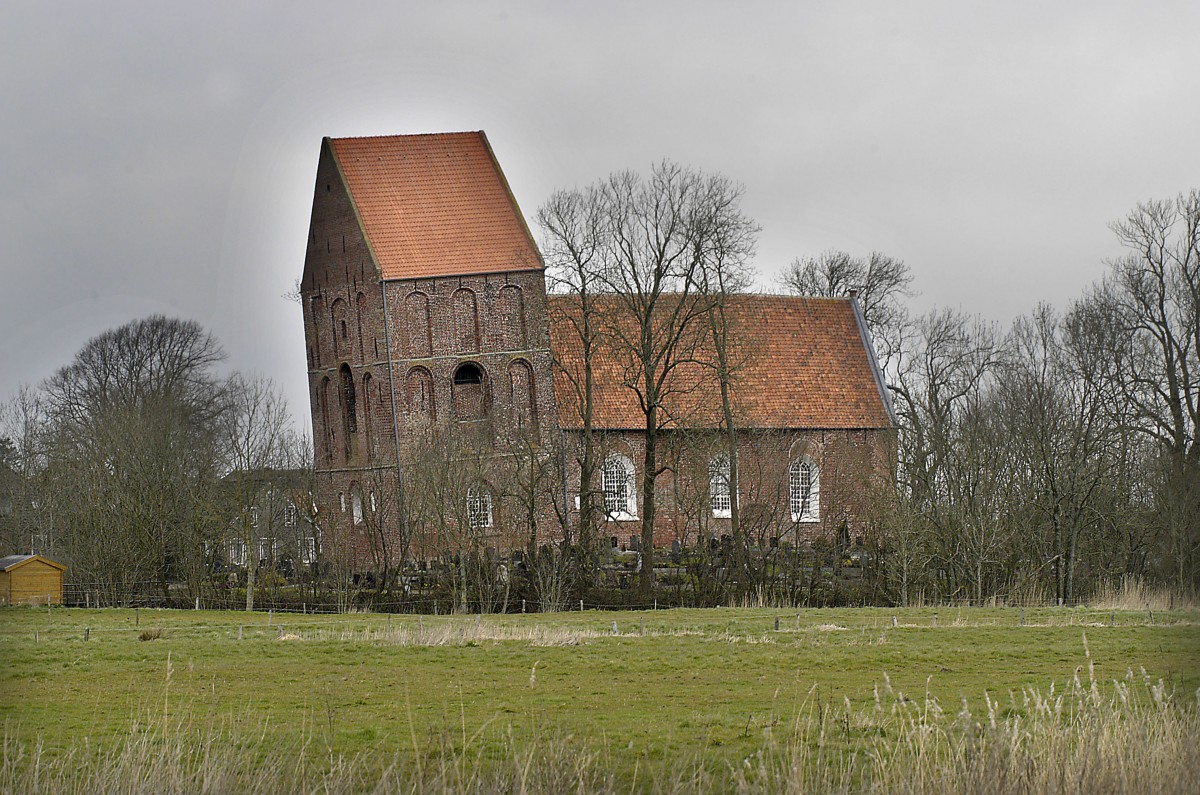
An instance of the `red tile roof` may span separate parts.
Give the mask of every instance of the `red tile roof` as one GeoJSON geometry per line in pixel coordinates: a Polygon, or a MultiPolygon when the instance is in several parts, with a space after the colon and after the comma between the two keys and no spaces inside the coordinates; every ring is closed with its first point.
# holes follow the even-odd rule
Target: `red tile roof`
{"type": "MultiPolygon", "coordinates": [[[[730,360],[735,362],[733,392],[737,426],[745,428],[788,429],[886,428],[893,425],[850,299],[747,295],[731,299],[727,312],[731,330],[730,360]]],[[[631,361],[609,345],[593,355],[594,389],[594,427],[606,429],[641,429],[645,425],[636,392],[626,384],[627,375],[637,371],[631,361]]],[[[572,388],[570,374],[582,375],[581,345],[569,317],[579,315],[579,302],[576,296],[549,296],[551,347],[556,363],[555,386],[560,426],[573,430],[581,427],[579,401],[572,388]]],[[[720,392],[710,369],[695,366],[680,371],[674,383],[679,393],[667,401],[668,409],[694,427],[717,427],[720,415],[720,392]]],[[[609,296],[600,300],[603,312],[612,312],[616,303],[609,296]]],[[[614,322],[631,327],[631,318],[618,316],[614,322]]]]}
{"type": "Polygon", "coordinates": [[[328,139],[332,151],[384,279],[405,279],[543,269],[536,246],[483,132],[328,139]]]}

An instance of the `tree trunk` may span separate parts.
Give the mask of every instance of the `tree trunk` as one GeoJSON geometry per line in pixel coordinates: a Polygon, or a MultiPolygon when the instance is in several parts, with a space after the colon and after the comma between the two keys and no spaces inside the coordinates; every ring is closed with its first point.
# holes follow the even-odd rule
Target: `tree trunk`
{"type": "Polygon", "coordinates": [[[641,536],[641,546],[642,564],[639,581],[640,592],[644,599],[650,599],[653,589],[654,540],[655,498],[655,476],[657,468],[657,408],[652,406],[646,414],[645,449],[642,473],[642,492],[643,498],[641,536]]]}

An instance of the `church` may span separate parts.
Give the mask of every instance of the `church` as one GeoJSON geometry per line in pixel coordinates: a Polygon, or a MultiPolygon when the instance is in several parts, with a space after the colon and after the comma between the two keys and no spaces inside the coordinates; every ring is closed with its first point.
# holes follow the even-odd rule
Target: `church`
{"type": "MultiPolygon", "coordinates": [[[[324,139],[321,144],[303,275],[301,283],[314,446],[315,513],[324,559],[353,571],[395,569],[471,547],[504,556],[577,534],[584,487],[602,507],[595,542],[607,548],[640,549],[642,460],[646,442],[637,400],[614,357],[602,350],[593,353],[594,405],[591,427],[597,450],[594,484],[581,484],[579,455],[583,426],[573,385],[583,363],[583,349],[570,321],[578,297],[548,293],[542,257],[484,132],[324,139]]],[[[753,544],[855,543],[867,524],[872,489],[889,480],[896,419],[856,299],[739,295],[730,299],[731,343],[744,365],[732,386],[737,406],[737,489],[729,489],[729,459],[718,442],[719,419],[704,410],[665,432],[653,533],[655,548],[721,543],[735,507],[753,544]]],[[[696,404],[712,403],[701,388],[696,404]]]]}

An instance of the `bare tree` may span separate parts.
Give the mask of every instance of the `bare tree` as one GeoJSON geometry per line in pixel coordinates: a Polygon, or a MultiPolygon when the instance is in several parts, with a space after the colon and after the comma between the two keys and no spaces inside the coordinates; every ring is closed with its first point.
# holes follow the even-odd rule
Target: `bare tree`
{"type": "Polygon", "coordinates": [[[62,529],[76,575],[104,584],[111,595],[130,592],[135,584],[150,581],[164,584],[179,573],[181,561],[198,550],[219,462],[215,426],[228,404],[224,383],[212,370],[224,356],[217,342],[194,322],[168,319],[160,316],[130,323],[90,340],[70,364],[51,377],[43,386],[48,418],[47,452],[48,500],[62,529]]]}
{"type": "MultiPolygon", "coordinates": [[[[903,499],[910,502],[900,516],[907,517],[920,516],[928,526],[917,533],[929,545],[928,556],[943,561],[962,560],[956,556],[959,545],[960,500],[972,489],[972,470],[978,464],[958,455],[959,445],[971,440],[965,435],[971,428],[969,419],[979,416],[985,393],[1003,356],[994,327],[946,309],[922,316],[909,328],[898,349],[894,364],[896,376],[890,388],[896,400],[899,423],[899,477],[903,499]]],[[[942,588],[953,589],[954,567],[943,566],[942,588]]],[[[923,556],[911,553],[917,541],[905,542],[907,566],[923,556]]],[[[910,568],[905,577],[906,591],[922,576],[910,568]]],[[[914,523],[904,519],[897,526],[912,528],[914,523]]]]}
{"type": "Polygon", "coordinates": [[[641,477],[642,488],[641,545],[646,560],[639,575],[642,594],[649,594],[653,586],[654,523],[657,514],[655,481],[666,470],[657,457],[661,431],[678,418],[672,416],[672,400],[693,390],[697,378],[688,371],[702,365],[697,355],[703,342],[714,297],[703,289],[701,272],[723,241],[752,237],[752,223],[738,209],[742,189],[723,176],[702,174],[666,161],[654,167],[647,180],[628,172],[613,175],[597,187],[602,196],[604,229],[598,276],[609,296],[610,311],[603,313],[604,333],[624,371],[623,383],[635,392],[643,419],[645,447],[641,477]]]}
{"type": "Polygon", "coordinates": [[[1200,190],[1194,189],[1173,199],[1144,202],[1111,227],[1129,253],[1112,263],[1112,276],[1083,301],[1087,312],[1108,318],[1108,323],[1121,331],[1108,368],[1097,375],[1115,387],[1123,402],[1133,408],[1133,428],[1154,440],[1162,449],[1159,504],[1174,563],[1176,581],[1181,587],[1200,584],[1200,446],[1197,442],[1197,429],[1200,425],[1200,190]]]}
{"type": "Polygon", "coordinates": [[[246,552],[246,611],[254,610],[256,576],[261,556],[260,547],[264,541],[270,547],[274,539],[266,529],[270,527],[270,495],[285,492],[290,484],[289,466],[294,448],[291,417],[285,400],[270,379],[235,375],[229,381],[230,407],[220,417],[221,441],[230,473],[224,478],[231,498],[230,511],[236,536],[246,552]]]}
{"type": "Polygon", "coordinates": [[[709,476],[723,481],[728,493],[734,576],[744,594],[753,584],[749,540],[742,526],[740,498],[741,490],[739,443],[739,430],[733,396],[734,385],[746,362],[746,356],[754,354],[743,346],[736,354],[733,340],[749,336],[749,330],[737,327],[728,306],[751,286],[753,275],[750,265],[755,249],[758,226],[742,217],[738,206],[740,190],[716,190],[705,205],[711,216],[706,223],[713,230],[700,241],[707,248],[698,271],[699,290],[712,298],[708,305],[707,322],[712,354],[709,358],[718,385],[720,398],[720,425],[723,437],[725,467],[718,466],[709,476]]]}
{"type": "MultiPolygon", "coordinates": [[[[595,394],[594,360],[602,340],[596,295],[605,288],[599,276],[603,268],[601,259],[607,255],[605,194],[600,186],[591,186],[580,190],[558,191],[538,210],[537,219],[544,232],[542,247],[547,266],[547,277],[551,292],[574,296],[575,304],[552,303],[550,323],[568,328],[578,342],[580,356],[576,366],[564,366],[560,356],[555,358],[555,366],[570,388],[580,423],[580,441],[575,451],[580,472],[578,547],[577,560],[585,583],[591,585],[595,577],[590,568],[598,550],[598,534],[603,499],[598,489],[599,445],[594,428],[595,394]]],[[[570,547],[570,522],[563,516],[564,543],[570,547]]]]}
{"type": "Polygon", "coordinates": [[[39,507],[43,500],[40,489],[45,469],[45,459],[42,447],[46,421],[43,401],[38,393],[27,386],[21,386],[8,403],[0,404],[0,546],[0,554],[27,552],[53,555],[55,540],[51,518],[39,507]]]}

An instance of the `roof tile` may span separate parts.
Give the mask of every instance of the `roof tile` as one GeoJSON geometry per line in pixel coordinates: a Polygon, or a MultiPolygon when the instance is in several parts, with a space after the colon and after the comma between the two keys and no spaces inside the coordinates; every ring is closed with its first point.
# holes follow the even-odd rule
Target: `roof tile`
{"type": "MultiPolygon", "coordinates": [[[[730,357],[734,364],[733,392],[736,424],[744,428],[785,429],[810,428],[886,428],[892,425],[849,299],[745,295],[731,299],[726,313],[731,327],[730,357]]],[[[593,427],[607,429],[637,429],[645,427],[636,392],[628,385],[636,367],[611,346],[603,346],[593,355],[594,391],[593,427]]],[[[571,373],[578,379],[582,371],[582,348],[569,317],[579,313],[577,296],[549,296],[551,345],[557,365],[555,383],[559,420],[562,428],[581,428],[579,404],[573,391],[571,373]]],[[[720,419],[719,388],[710,369],[695,365],[677,371],[673,384],[676,393],[667,404],[667,411],[693,427],[717,427],[720,419]]],[[[612,319],[614,302],[600,298],[601,311],[612,319]]],[[[624,316],[614,321],[632,328],[633,318],[624,316]]]]}
{"type": "Polygon", "coordinates": [[[483,131],[473,132],[330,139],[330,144],[384,279],[405,279],[542,269],[542,261],[483,131]]]}

